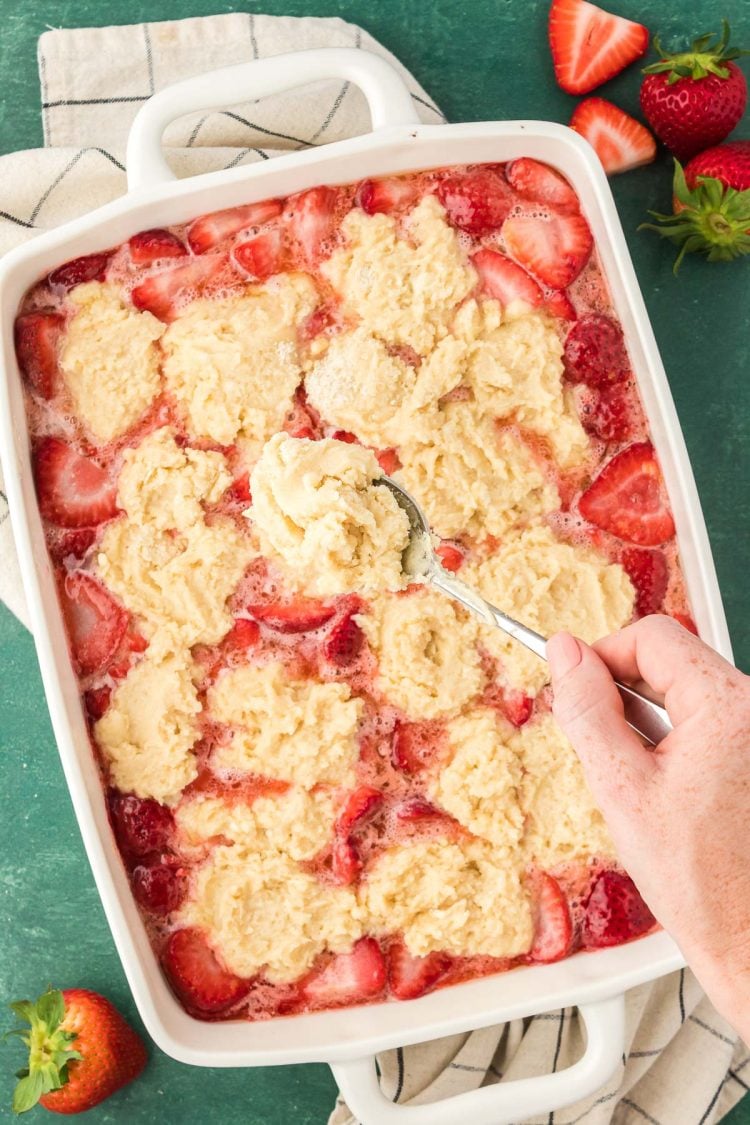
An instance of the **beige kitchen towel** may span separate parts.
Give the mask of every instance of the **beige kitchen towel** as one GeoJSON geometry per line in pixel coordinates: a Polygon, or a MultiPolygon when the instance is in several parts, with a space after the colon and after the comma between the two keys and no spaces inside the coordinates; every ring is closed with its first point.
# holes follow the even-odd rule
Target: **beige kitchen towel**
{"type": "MultiPolygon", "coordinates": [[[[45,149],[0,156],[0,252],[118,196],[126,190],[123,159],[127,131],[138,108],[152,92],[176,80],[223,65],[304,48],[338,45],[362,47],[387,57],[406,79],[422,121],[443,121],[439,109],[398,61],[361,29],[337,19],[295,19],[236,13],[219,16],[123,27],[49,31],[40,38],[39,53],[45,149]]],[[[630,993],[628,1000],[628,1040],[622,1068],[610,1085],[583,1105],[544,1117],[537,1125],[568,1125],[584,1118],[589,1124],[709,1125],[718,1120],[750,1086],[750,1057],[707,1001],[690,972],[684,972],[630,993]]],[[[351,84],[342,81],[181,119],[164,136],[172,165],[180,176],[267,159],[284,152],[352,136],[367,130],[369,121],[364,98],[351,84]]],[[[427,1102],[489,1082],[544,1073],[570,1064],[580,1052],[583,1038],[575,1010],[564,1010],[498,1027],[386,1053],[379,1060],[385,1092],[398,1102],[427,1102]]],[[[23,621],[27,617],[5,506],[0,507],[0,596],[23,621]]],[[[352,1122],[346,1106],[338,1105],[330,1121],[336,1125],[352,1122]]]]}

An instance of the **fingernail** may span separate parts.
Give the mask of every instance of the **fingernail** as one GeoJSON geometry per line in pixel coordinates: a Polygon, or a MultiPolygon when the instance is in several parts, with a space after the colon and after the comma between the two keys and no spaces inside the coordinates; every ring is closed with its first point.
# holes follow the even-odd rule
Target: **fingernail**
{"type": "Polygon", "coordinates": [[[582,657],[582,653],[579,643],[571,634],[564,632],[556,633],[547,643],[547,657],[553,677],[560,678],[564,676],[580,664],[582,657]]]}

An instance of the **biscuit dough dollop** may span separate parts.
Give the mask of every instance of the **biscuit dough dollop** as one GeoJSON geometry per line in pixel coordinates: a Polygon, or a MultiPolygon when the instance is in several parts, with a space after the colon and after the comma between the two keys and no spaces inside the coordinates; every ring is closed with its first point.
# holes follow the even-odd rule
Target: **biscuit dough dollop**
{"type": "Polygon", "coordinates": [[[252,516],[264,553],[278,557],[294,585],[323,596],[348,592],[403,588],[407,581],[401,566],[401,557],[409,538],[408,519],[388,489],[372,484],[383,474],[373,453],[363,447],[329,439],[313,441],[277,434],[266,444],[251,477],[252,506],[248,514],[252,516]]]}

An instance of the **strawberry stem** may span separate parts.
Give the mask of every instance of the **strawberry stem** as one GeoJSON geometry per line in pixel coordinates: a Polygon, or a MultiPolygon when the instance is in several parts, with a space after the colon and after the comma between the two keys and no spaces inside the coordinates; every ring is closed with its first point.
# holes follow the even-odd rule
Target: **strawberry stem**
{"type": "Polygon", "coordinates": [[[725,63],[750,53],[749,51],[729,46],[730,30],[729,22],[725,18],[722,22],[722,33],[715,44],[711,42],[715,37],[714,32],[696,38],[688,51],[670,54],[663,49],[658,35],[653,37],[653,44],[660,56],[660,60],[642,69],[644,74],[670,73],[666,84],[671,85],[686,77],[696,80],[706,78],[710,73],[725,80],[731,74],[725,63]]]}
{"type": "Polygon", "coordinates": [[[675,214],[667,215],[652,211],[648,213],[658,222],[640,224],[639,230],[652,230],[675,243],[680,249],[672,271],[676,274],[686,253],[696,252],[704,254],[709,261],[730,260],[750,253],[750,189],[739,191],[725,185],[717,178],[698,176],[693,190],[688,187],[682,166],[676,160],[673,187],[675,214]]]}
{"type": "Polygon", "coordinates": [[[64,1030],[61,1026],[65,1013],[64,999],[61,992],[50,988],[33,1003],[27,1000],[10,1003],[10,1007],[19,1018],[30,1025],[29,1029],[17,1028],[7,1032],[4,1038],[19,1037],[29,1050],[28,1066],[17,1072],[18,1082],[14,1092],[12,1107],[14,1113],[19,1114],[30,1110],[43,1095],[63,1086],[68,1080],[67,1068],[70,1061],[82,1059],[82,1055],[70,1046],[76,1038],[76,1033],[64,1030]]]}

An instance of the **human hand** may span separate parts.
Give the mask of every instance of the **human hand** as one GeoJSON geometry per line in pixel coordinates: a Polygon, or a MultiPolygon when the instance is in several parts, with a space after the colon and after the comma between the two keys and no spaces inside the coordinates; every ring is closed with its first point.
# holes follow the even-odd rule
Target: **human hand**
{"type": "Polygon", "coordinates": [[[668,616],[649,616],[590,647],[563,632],[547,643],[554,695],[553,714],[579,754],[590,788],[604,815],[621,860],[653,913],[676,941],[715,1006],[746,1040],[750,1043],[750,679],[668,616]],[[663,700],[675,729],[655,748],[646,748],[626,722],[613,677],[631,684],[643,683],[663,700]]]}

